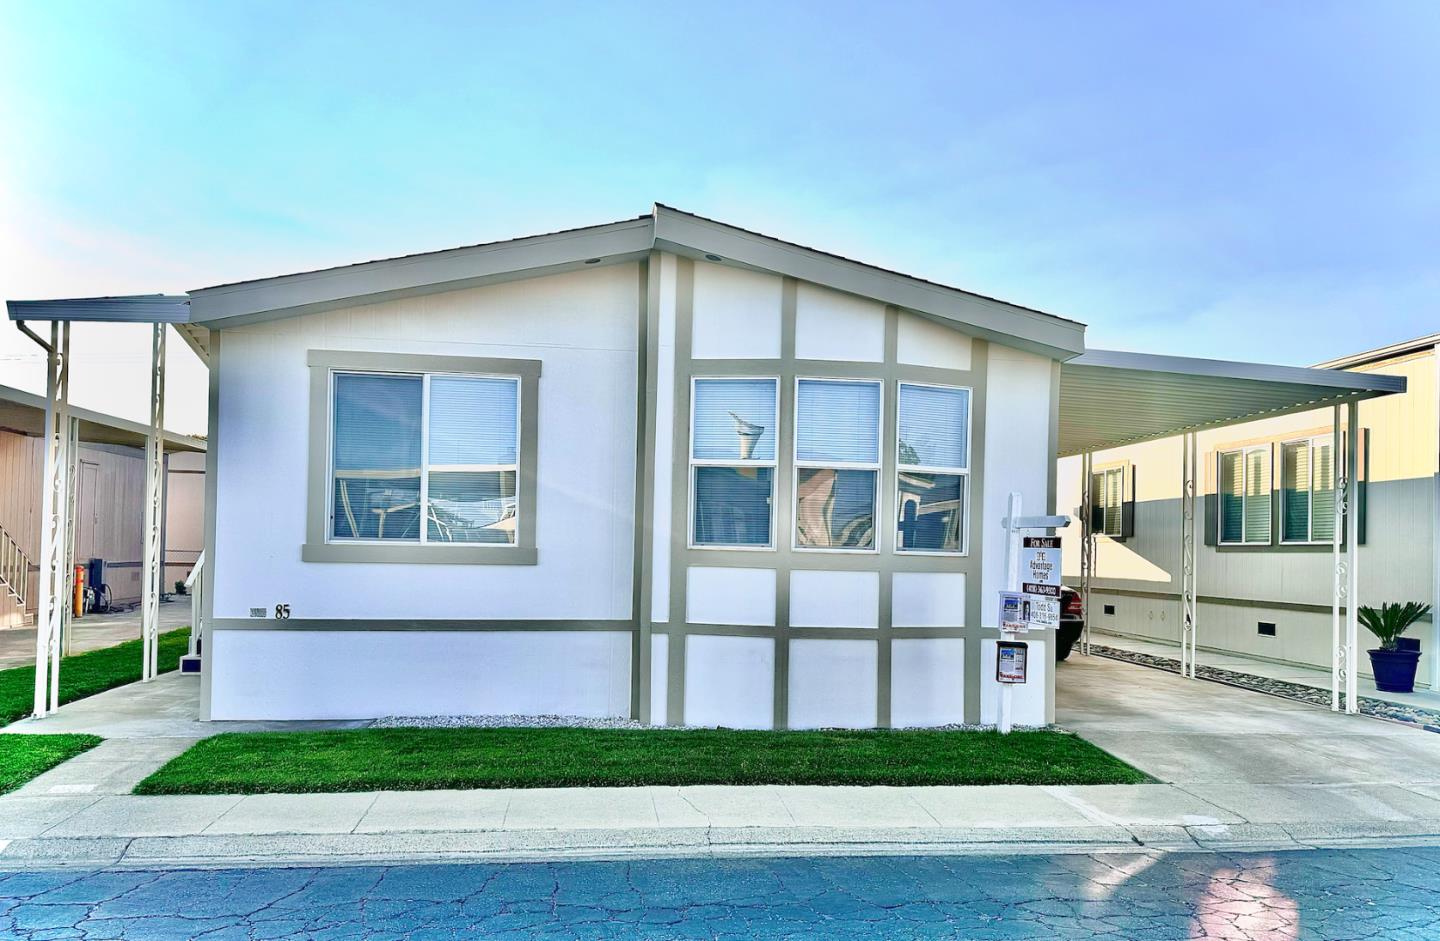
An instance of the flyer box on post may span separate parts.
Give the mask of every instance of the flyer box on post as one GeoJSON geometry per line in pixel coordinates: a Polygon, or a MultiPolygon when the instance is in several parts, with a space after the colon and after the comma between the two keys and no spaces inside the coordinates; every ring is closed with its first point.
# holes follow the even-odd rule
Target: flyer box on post
{"type": "Polygon", "coordinates": [[[1026,683],[1028,645],[1021,641],[1002,641],[997,642],[996,681],[1002,684],[1022,684],[1026,683]]]}

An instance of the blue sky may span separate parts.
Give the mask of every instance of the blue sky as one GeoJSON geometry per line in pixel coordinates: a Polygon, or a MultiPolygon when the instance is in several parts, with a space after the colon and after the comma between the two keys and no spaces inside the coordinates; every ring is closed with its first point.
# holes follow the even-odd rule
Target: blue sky
{"type": "MultiPolygon", "coordinates": [[[[1088,322],[1091,345],[1304,364],[1440,329],[1440,3],[1323,3],[569,4],[77,3],[0,1],[0,297],[167,291],[628,217],[657,201],[1088,322]]],[[[0,370],[29,369],[6,331],[0,370]]],[[[112,360],[124,343],[99,343],[112,360]]]]}

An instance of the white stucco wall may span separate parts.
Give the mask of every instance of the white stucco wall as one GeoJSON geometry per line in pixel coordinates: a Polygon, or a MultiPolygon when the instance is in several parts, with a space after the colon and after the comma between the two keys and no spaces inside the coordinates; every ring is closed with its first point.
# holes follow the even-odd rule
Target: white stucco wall
{"type": "Polygon", "coordinates": [[[214,615],[219,619],[247,617],[248,608],[290,604],[292,618],[617,619],[630,617],[633,522],[638,274],[634,265],[624,265],[376,304],[224,331],[221,348],[219,487],[214,615]],[[308,349],[326,349],[540,359],[537,566],[325,563],[302,563],[299,550],[305,539],[310,427],[308,349]]]}
{"type": "Polygon", "coordinates": [[[630,636],[629,632],[379,631],[223,630],[213,632],[212,719],[356,719],[398,715],[562,714],[596,717],[628,715],[630,695],[630,636]]]}
{"type": "Polygon", "coordinates": [[[1017,491],[1022,495],[1022,514],[1029,515],[1046,514],[1050,467],[1053,460],[1050,438],[1050,407],[1053,360],[991,343],[988,352],[984,468],[983,507],[977,514],[980,529],[971,531],[972,544],[982,546],[981,623],[987,627],[998,627],[998,594],[1005,586],[1005,534],[1000,524],[1006,516],[1010,492],[1017,491]]]}

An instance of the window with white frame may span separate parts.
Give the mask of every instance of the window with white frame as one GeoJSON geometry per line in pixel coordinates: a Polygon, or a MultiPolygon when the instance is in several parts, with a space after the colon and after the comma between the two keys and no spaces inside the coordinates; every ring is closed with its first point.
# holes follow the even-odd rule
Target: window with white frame
{"type": "Polygon", "coordinates": [[[761,548],[773,546],[772,531],[778,421],[778,379],[769,378],[696,378],[692,386],[691,445],[691,544],[698,547],[734,547],[761,548]]]}
{"type": "Polygon", "coordinates": [[[969,469],[970,389],[964,388],[901,381],[898,385],[897,487],[896,551],[960,553],[965,551],[969,469]]]}
{"type": "Polygon", "coordinates": [[[335,371],[332,380],[332,428],[330,452],[329,541],[433,544],[516,545],[518,520],[520,383],[519,377],[335,371]]]}
{"type": "Polygon", "coordinates": [[[794,544],[797,549],[877,550],[876,517],[880,463],[880,432],[882,385],[880,381],[801,378],[796,382],[795,431],[795,519],[794,544]]]}
{"type": "Polygon", "coordinates": [[[1269,544],[1272,540],[1272,509],[1270,479],[1270,447],[1266,445],[1218,452],[1219,524],[1219,544],[1269,544]]]}
{"type": "Polygon", "coordinates": [[[1325,435],[1283,442],[1280,446],[1281,460],[1281,540],[1287,543],[1325,543],[1333,540],[1335,530],[1334,461],[1331,436],[1325,435]]]}
{"type": "Polygon", "coordinates": [[[1118,539],[1124,537],[1124,482],[1125,468],[1121,466],[1094,472],[1091,479],[1092,532],[1118,539]]]}

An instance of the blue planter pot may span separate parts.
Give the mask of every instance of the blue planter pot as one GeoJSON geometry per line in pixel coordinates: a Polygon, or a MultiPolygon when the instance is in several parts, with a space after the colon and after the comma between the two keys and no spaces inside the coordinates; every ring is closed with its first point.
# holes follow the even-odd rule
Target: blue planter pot
{"type": "Polygon", "coordinates": [[[1414,650],[1397,649],[1393,651],[1381,649],[1370,649],[1369,654],[1377,688],[1382,691],[1404,693],[1411,693],[1414,689],[1414,682],[1420,653],[1418,649],[1414,650]]]}

